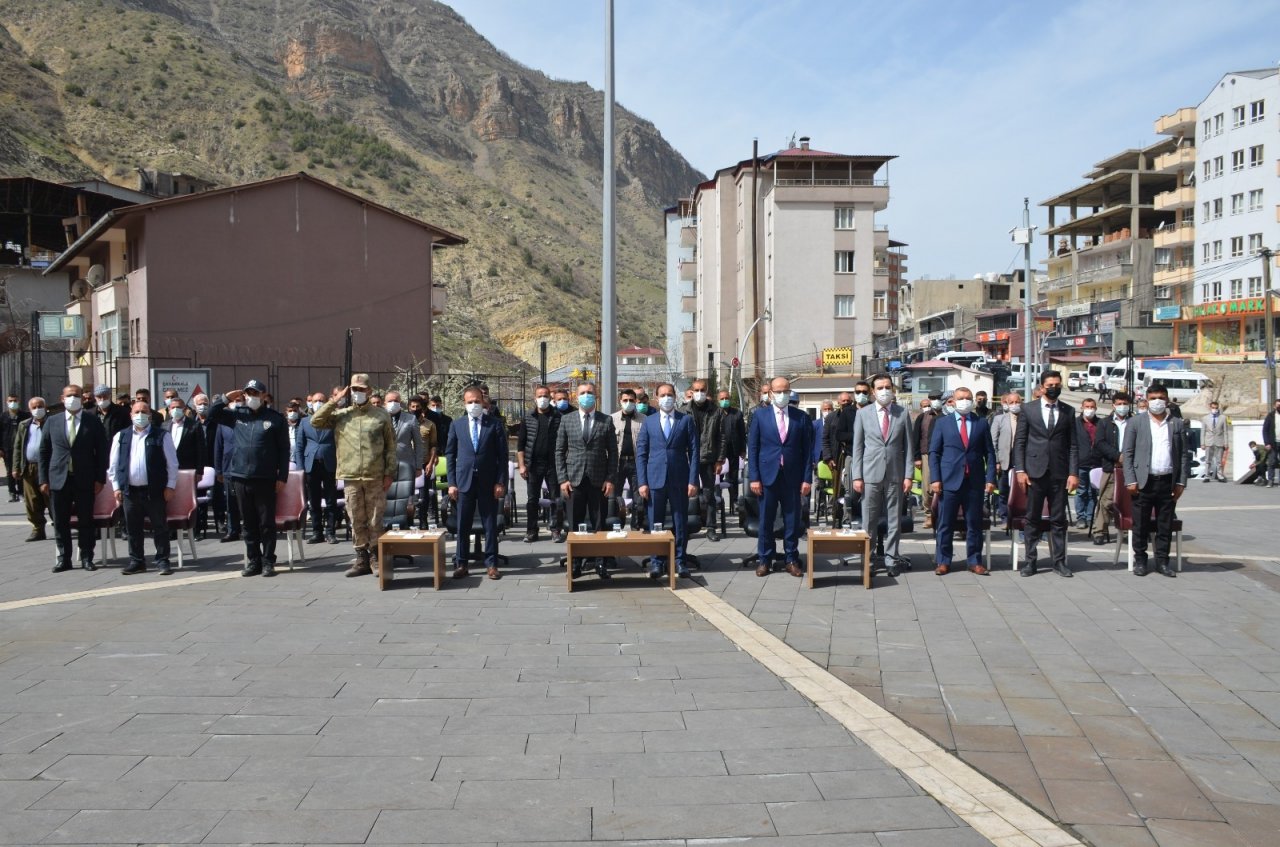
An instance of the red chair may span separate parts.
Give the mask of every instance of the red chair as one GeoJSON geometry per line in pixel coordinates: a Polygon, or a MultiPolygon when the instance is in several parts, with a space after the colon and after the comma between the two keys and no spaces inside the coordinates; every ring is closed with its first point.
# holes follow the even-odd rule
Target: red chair
{"type": "MultiPolygon", "coordinates": [[[[110,555],[106,559],[107,564],[114,561],[117,556],[113,529],[122,510],[120,505],[116,502],[113,487],[107,482],[95,496],[93,508],[93,517],[94,529],[98,534],[98,540],[105,543],[110,555]]],[[[74,511],[70,517],[71,528],[78,531],[78,520],[74,511]]],[[[55,563],[57,559],[57,552],[55,548],[55,563]]]]}
{"type": "MultiPolygon", "coordinates": [[[[989,572],[991,569],[991,549],[992,521],[989,513],[984,509],[981,524],[983,535],[983,565],[989,572]]],[[[953,535],[967,542],[967,532],[965,520],[965,510],[962,504],[957,510],[953,531],[953,535]]],[[[936,537],[942,495],[929,492],[929,508],[936,537]]]]}
{"type": "MultiPolygon", "coordinates": [[[[175,491],[166,504],[166,524],[170,532],[171,541],[176,549],[179,569],[184,568],[184,560],[182,542],[184,535],[187,542],[191,557],[195,560],[197,556],[194,545],[194,530],[198,505],[196,489],[197,482],[195,469],[178,470],[175,491]]],[[[144,527],[151,527],[148,519],[144,521],[144,527]]]]}
{"type": "Polygon", "coordinates": [[[305,555],[302,540],[302,535],[306,505],[303,489],[304,472],[299,470],[294,470],[289,472],[284,489],[276,494],[276,513],[275,522],[277,533],[284,532],[285,537],[289,569],[294,570],[294,550],[296,546],[299,559],[305,563],[305,555]]]}
{"type": "MultiPolygon", "coordinates": [[[[1011,569],[1018,570],[1018,544],[1016,531],[1026,531],[1029,523],[1026,514],[1028,506],[1028,486],[1019,482],[1016,472],[1010,471],[1008,504],[1007,502],[1008,517],[1006,527],[1009,534],[1011,547],[1011,569]]],[[[1051,525],[1048,500],[1046,499],[1041,516],[1030,523],[1038,528],[1042,536],[1050,531],[1051,525]]],[[[1063,556],[1069,556],[1069,544],[1063,556]]]]}
{"type": "MultiPolygon", "coordinates": [[[[1117,542],[1113,558],[1113,566],[1118,564],[1121,546],[1127,546],[1127,569],[1132,572],[1134,568],[1134,558],[1132,541],[1133,531],[1133,498],[1126,486],[1122,469],[1117,467],[1114,472],[1114,492],[1113,501],[1109,508],[1109,512],[1117,529],[1117,542]]],[[[1181,542],[1183,523],[1174,513],[1173,526],[1175,544],[1176,570],[1181,573],[1182,567],[1181,542]]],[[[1151,536],[1154,536],[1155,525],[1153,520],[1149,524],[1151,536]]]]}

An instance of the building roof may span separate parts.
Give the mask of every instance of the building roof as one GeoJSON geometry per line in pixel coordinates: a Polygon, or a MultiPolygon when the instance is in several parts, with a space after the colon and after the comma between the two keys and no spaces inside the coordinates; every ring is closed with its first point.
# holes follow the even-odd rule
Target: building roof
{"type": "Polygon", "coordinates": [[[211,198],[233,193],[255,190],[292,181],[308,182],[339,194],[425,229],[437,236],[436,242],[446,245],[458,245],[468,243],[465,238],[407,215],[302,172],[298,172],[266,180],[197,193],[178,196],[112,210],[103,215],[45,270],[45,274],[56,271],[74,258],[103,233],[119,221],[136,214],[187,203],[197,203],[211,198]]]}
{"type": "Polygon", "coordinates": [[[665,356],[665,352],[661,348],[651,347],[643,347],[636,345],[631,345],[617,350],[617,355],[640,355],[665,356]]]}
{"type": "Polygon", "coordinates": [[[129,205],[132,201],[112,192],[96,190],[88,185],[66,185],[31,177],[0,177],[0,242],[14,241],[28,247],[34,246],[51,251],[63,248],[67,241],[67,230],[63,223],[64,219],[77,216],[77,197],[84,197],[86,213],[93,219],[120,207],[129,205]]]}
{"type": "Polygon", "coordinates": [[[963,369],[961,365],[943,360],[934,359],[911,364],[905,367],[910,370],[921,369],[941,369],[945,368],[952,369],[963,369]]]}
{"type": "Polygon", "coordinates": [[[1263,79],[1280,73],[1280,68],[1274,67],[1251,70],[1234,71],[1227,74],[1229,76],[1246,76],[1258,79],[1263,79]]]}

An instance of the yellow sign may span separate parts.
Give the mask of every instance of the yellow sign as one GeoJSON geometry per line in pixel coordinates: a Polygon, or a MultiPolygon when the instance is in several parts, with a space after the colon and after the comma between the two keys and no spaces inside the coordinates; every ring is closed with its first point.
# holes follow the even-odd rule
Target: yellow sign
{"type": "Polygon", "coordinates": [[[822,352],[823,365],[827,366],[851,366],[853,361],[852,352],[852,347],[824,348],[822,352]]]}

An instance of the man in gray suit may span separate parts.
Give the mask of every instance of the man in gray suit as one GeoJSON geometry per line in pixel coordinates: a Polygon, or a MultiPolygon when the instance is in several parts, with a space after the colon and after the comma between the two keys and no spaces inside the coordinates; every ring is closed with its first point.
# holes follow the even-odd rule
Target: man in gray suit
{"type": "Polygon", "coordinates": [[[1022,405],[1021,394],[1011,391],[1002,398],[1004,410],[990,419],[992,435],[997,458],[997,466],[998,516],[1002,519],[1007,518],[1007,505],[1009,489],[1009,470],[1011,466],[1012,451],[1016,428],[1021,419],[1022,405]]]}
{"type": "Polygon", "coordinates": [[[1185,489],[1187,477],[1185,422],[1169,414],[1167,388],[1155,381],[1147,390],[1148,412],[1134,419],[1127,427],[1124,438],[1123,469],[1125,483],[1134,501],[1132,505],[1134,576],[1145,576],[1147,572],[1147,539],[1154,513],[1155,531],[1155,569],[1164,576],[1176,578],[1176,572],[1170,568],[1169,561],[1175,505],[1185,489]]]}
{"type": "Polygon", "coordinates": [[[1202,419],[1201,445],[1205,451],[1205,464],[1201,478],[1208,483],[1214,478],[1223,483],[1228,482],[1222,470],[1224,452],[1228,444],[1227,435],[1227,418],[1222,414],[1218,401],[1212,401],[1210,405],[1210,413],[1202,419]]]}
{"type": "Polygon", "coordinates": [[[415,477],[423,468],[426,455],[426,451],[417,417],[403,408],[400,393],[393,390],[387,392],[384,399],[384,407],[391,419],[396,442],[397,461],[398,465],[408,465],[412,470],[415,477]]]}
{"type": "MultiPolygon", "coordinates": [[[[555,453],[556,471],[561,483],[562,494],[570,502],[571,528],[575,529],[585,523],[590,531],[599,531],[604,518],[606,500],[613,494],[613,482],[618,466],[618,443],[612,418],[596,410],[596,385],[588,382],[578,385],[578,408],[563,414],[558,428],[555,453]]],[[[611,575],[604,560],[596,559],[596,573],[604,580],[611,575]]],[[[570,563],[575,575],[579,575],[581,564],[570,563]]]]}
{"type": "Polygon", "coordinates": [[[881,517],[885,516],[887,528],[883,545],[886,571],[890,577],[897,577],[904,560],[899,554],[900,520],[904,496],[910,492],[913,483],[914,459],[909,415],[903,407],[895,402],[891,378],[884,374],[873,377],[874,403],[860,408],[855,415],[851,460],[852,489],[861,495],[863,528],[874,537],[881,517]]]}

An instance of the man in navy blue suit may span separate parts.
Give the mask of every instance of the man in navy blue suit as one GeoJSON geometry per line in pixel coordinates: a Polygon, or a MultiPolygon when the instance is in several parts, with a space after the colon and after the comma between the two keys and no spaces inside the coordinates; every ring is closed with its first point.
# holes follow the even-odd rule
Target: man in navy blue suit
{"type": "Polygon", "coordinates": [[[972,413],[974,405],[970,389],[961,386],[954,391],[956,414],[939,417],[931,429],[929,458],[932,495],[941,497],[936,526],[935,574],[942,576],[948,573],[952,562],[953,530],[958,508],[963,508],[966,528],[966,558],[968,569],[978,575],[986,575],[987,569],[981,564],[983,495],[995,491],[996,456],[988,421],[972,413]]]}
{"type": "Polygon", "coordinates": [[[506,431],[497,416],[484,414],[483,395],[479,387],[470,387],[463,392],[466,416],[455,420],[450,425],[446,449],[449,497],[458,503],[457,541],[453,579],[467,578],[470,547],[470,528],[478,509],[485,534],[484,556],[488,579],[496,580],[502,578],[497,566],[497,512],[505,492],[508,470],[508,457],[506,431]]]}
{"type": "MultiPolygon", "coordinates": [[[[671,509],[671,529],[675,535],[677,575],[681,577],[690,576],[686,563],[688,501],[698,493],[699,438],[692,417],[676,410],[676,393],[673,384],[664,383],[657,388],[658,412],[643,418],[636,444],[636,471],[639,496],[647,501],[648,527],[665,519],[668,502],[671,509]]],[[[650,562],[649,577],[657,580],[665,567],[665,558],[655,556],[650,562]]]]}
{"type": "Polygon", "coordinates": [[[323,392],[316,392],[310,396],[308,404],[309,412],[299,423],[293,460],[295,466],[305,472],[312,534],[308,544],[316,544],[326,540],[331,544],[336,544],[336,525],[338,517],[336,477],[337,460],[335,436],[333,429],[317,429],[310,418],[324,405],[326,399],[323,392]],[[322,500],[325,505],[322,515],[322,500]]]}
{"type": "Polygon", "coordinates": [[[762,577],[770,573],[775,552],[774,524],[778,508],[782,509],[784,528],[783,546],[786,571],[797,578],[805,573],[800,565],[798,545],[802,517],[803,499],[809,496],[811,488],[813,427],[808,416],[800,409],[789,406],[791,392],[787,378],[777,377],[770,382],[770,407],[761,407],[751,419],[748,435],[749,478],[751,491],[761,499],[758,539],[758,565],[756,575],[762,577]]]}

